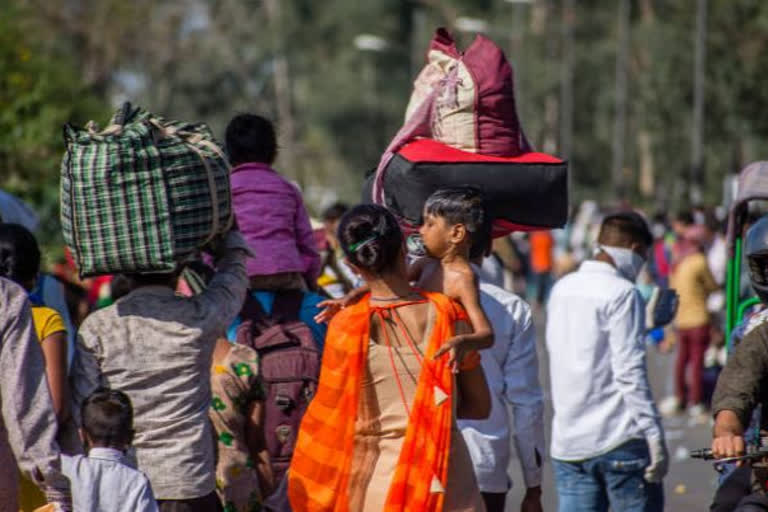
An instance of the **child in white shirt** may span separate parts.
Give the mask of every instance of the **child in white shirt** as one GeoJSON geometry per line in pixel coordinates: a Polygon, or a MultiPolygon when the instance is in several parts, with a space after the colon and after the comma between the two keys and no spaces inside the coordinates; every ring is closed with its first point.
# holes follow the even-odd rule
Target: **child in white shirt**
{"type": "Polygon", "coordinates": [[[128,396],[119,391],[100,388],[88,397],[82,405],[82,424],[80,433],[89,456],[62,456],[62,472],[70,479],[74,511],[124,512],[158,512],[158,507],[148,479],[142,472],[136,469],[126,455],[134,437],[132,405],[128,396]]]}

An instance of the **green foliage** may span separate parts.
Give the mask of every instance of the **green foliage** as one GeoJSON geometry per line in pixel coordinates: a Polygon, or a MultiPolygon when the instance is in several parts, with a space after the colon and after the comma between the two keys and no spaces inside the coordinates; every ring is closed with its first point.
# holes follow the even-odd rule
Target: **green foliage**
{"type": "MultiPolygon", "coordinates": [[[[498,0],[191,0],[184,1],[52,0],[0,1],[0,171],[4,187],[18,193],[42,211],[48,236],[57,231],[58,162],[63,149],[60,128],[65,121],[108,120],[108,103],[122,97],[171,118],[207,121],[219,135],[233,114],[243,111],[261,111],[278,121],[282,148],[278,169],[304,186],[310,209],[316,210],[335,196],[355,202],[365,172],[376,166],[380,155],[401,124],[414,76],[422,65],[427,44],[436,26],[454,27],[458,16],[485,19],[489,35],[505,50],[516,71],[518,110],[527,136],[539,150],[561,153],[563,67],[567,49],[572,50],[573,129],[570,155],[575,201],[590,197],[609,202],[617,200],[610,172],[614,126],[618,9],[615,0],[574,0],[573,43],[563,40],[564,0],[535,0],[528,5],[498,0]],[[360,50],[354,40],[363,33],[378,36],[388,43],[381,51],[360,50]],[[126,87],[126,73],[137,83],[126,87]]],[[[629,199],[651,208],[673,209],[686,200],[690,181],[696,3],[667,0],[632,0],[624,165],[629,199]],[[639,187],[640,168],[653,171],[652,191],[639,187]]],[[[762,82],[767,74],[768,3],[755,0],[709,0],[708,7],[704,142],[704,199],[719,202],[723,177],[768,152],[768,90],[762,82]]],[[[475,35],[453,31],[464,48],[475,35]]]]}
{"type": "Polygon", "coordinates": [[[68,121],[83,122],[92,117],[101,117],[105,111],[105,102],[84,88],[73,62],[64,55],[46,50],[35,41],[34,34],[26,30],[23,22],[25,13],[11,5],[3,5],[0,20],[0,164],[1,188],[22,197],[34,207],[41,216],[41,239],[48,243],[61,240],[58,218],[58,170],[64,148],[61,127],[68,121]]]}

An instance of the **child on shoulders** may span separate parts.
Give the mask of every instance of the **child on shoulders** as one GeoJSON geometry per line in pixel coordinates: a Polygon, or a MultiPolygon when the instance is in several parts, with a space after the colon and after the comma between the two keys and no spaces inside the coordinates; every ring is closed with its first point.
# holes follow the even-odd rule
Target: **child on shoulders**
{"type": "Polygon", "coordinates": [[[252,289],[270,290],[289,289],[315,289],[321,269],[321,261],[314,239],[313,231],[300,191],[271,167],[277,155],[277,145],[274,127],[269,120],[255,114],[240,114],[231,120],[226,130],[226,146],[233,168],[230,179],[233,205],[241,232],[257,258],[248,258],[246,266],[252,289]]]}

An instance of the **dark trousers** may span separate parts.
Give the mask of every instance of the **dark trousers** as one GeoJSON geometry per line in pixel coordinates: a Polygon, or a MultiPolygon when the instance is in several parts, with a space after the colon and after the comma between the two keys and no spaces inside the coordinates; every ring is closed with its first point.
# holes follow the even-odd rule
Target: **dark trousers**
{"type": "Polygon", "coordinates": [[[483,492],[481,494],[485,504],[486,508],[486,512],[505,512],[505,507],[506,493],[487,493],[483,492]]]}
{"type": "Polygon", "coordinates": [[[679,330],[679,344],[676,368],[676,394],[680,404],[685,405],[694,405],[703,402],[703,381],[702,377],[704,356],[710,342],[710,325],[699,327],[679,330]],[[690,379],[686,380],[686,371],[689,367],[690,371],[690,379]]]}
{"type": "Polygon", "coordinates": [[[748,466],[741,466],[732,471],[721,483],[715,494],[713,502],[710,508],[710,512],[768,512],[768,498],[763,491],[755,491],[756,486],[752,475],[752,468],[748,466]]]}
{"type": "Polygon", "coordinates": [[[221,503],[215,491],[207,495],[199,498],[179,500],[157,500],[158,506],[160,512],[222,512],[223,510],[221,503]]]}

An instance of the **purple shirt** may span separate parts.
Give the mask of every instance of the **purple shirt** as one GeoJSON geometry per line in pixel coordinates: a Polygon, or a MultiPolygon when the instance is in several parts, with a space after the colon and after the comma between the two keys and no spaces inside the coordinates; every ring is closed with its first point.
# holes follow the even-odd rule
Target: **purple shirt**
{"type": "Polygon", "coordinates": [[[256,257],[248,259],[246,264],[248,276],[267,275],[289,272],[302,273],[310,285],[316,281],[321,269],[321,260],[316,248],[309,219],[299,190],[266,164],[253,162],[240,165],[233,169],[230,179],[234,209],[240,230],[256,257]]]}

